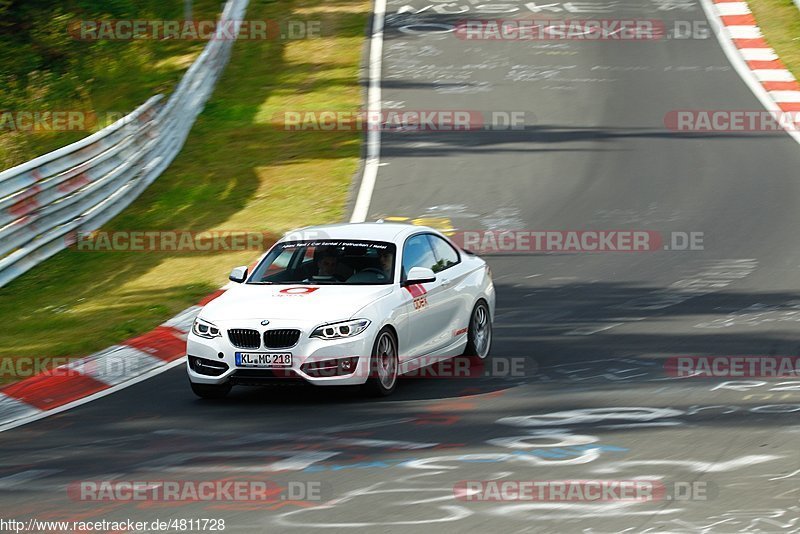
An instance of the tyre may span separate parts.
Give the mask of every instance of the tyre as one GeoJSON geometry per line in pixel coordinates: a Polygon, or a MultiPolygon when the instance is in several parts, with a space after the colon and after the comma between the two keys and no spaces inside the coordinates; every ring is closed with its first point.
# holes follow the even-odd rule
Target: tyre
{"type": "Polygon", "coordinates": [[[486,359],[489,355],[491,349],[492,335],[492,324],[489,309],[487,303],[480,299],[476,304],[471,315],[468,331],[468,340],[464,355],[481,359],[486,359]]]}
{"type": "Polygon", "coordinates": [[[385,328],[379,332],[374,345],[370,359],[370,372],[369,377],[363,388],[366,394],[378,397],[390,395],[396,387],[399,363],[397,341],[391,329],[385,328]]]}
{"type": "Polygon", "coordinates": [[[206,399],[219,399],[223,398],[231,391],[232,387],[230,383],[218,384],[198,384],[190,381],[192,391],[199,397],[206,399]]]}

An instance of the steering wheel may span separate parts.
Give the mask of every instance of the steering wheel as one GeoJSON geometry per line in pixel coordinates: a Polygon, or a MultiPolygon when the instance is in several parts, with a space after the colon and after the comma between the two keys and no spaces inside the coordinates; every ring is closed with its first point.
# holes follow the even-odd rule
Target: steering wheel
{"type": "Polygon", "coordinates": [[[381,269],[373,267],[369,267],[361,270],[359,273],[365,273],[369,272],[381,275],[382,276],[386,276],[385,272],[381,269]]]}

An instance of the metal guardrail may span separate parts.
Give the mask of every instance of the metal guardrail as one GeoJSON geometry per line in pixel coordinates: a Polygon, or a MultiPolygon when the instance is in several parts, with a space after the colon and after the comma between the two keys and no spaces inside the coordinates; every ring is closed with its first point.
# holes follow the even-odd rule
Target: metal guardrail
{"type": "MultiPolygon", "coordinates": [[[[0,288],[76,241],[77,233],[95,231],[134,201],[170,164],[181,150],[197,117],[204,107],[229,59],[233,43],[232,39],[220,38],[211,40],[185,74],[167,101],[160,95],[154,96],[132,113],[109,126],[77,142],[0,173],[0,288]]],[[[221,22],[228,21],[238,31],[249,0],[228,0],[220,17],[221,22]]]]}

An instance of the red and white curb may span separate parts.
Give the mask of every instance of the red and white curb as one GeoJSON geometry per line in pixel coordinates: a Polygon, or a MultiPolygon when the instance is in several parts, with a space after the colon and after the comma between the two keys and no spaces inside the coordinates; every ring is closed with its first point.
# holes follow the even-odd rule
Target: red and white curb
{"type": "Polygon", "coordinates": [[[151,331],[94,354],[73,361],[52,371],[43,373],[6,386],[0,389],[0,431],[7,430],[72,408],[120,390],[182,364],[185,359],[186,338],[195,318],[204,305],[223,293],[223,288],[208,296],[197,305],[191,307],[151,331]]]}
{"type": "MultiPolygon", "coordinates": [[[[739,0],[700,0],[706,14],[713,27],[721,28],[716,33],[723,49],[733,66],[767,110],[778,113],[783,112],[800,112],[800,84],[785,66],[776,53],[766,42],[747,3],[739,0]]],[[[796,128],[785,130],[800,144],[800,131],[796,128]]]]}

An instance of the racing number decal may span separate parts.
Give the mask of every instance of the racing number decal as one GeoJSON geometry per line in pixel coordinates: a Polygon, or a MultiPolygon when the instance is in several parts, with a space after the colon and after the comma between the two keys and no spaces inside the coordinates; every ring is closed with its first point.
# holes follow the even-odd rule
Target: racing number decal
{"type": "Polygon", "coordinates": [[[427,291],[422,284],[413,284],[405,287],[413,299],[414,310],[421,310],[427,306],[427,299],[426,295],[427,291]]]}

